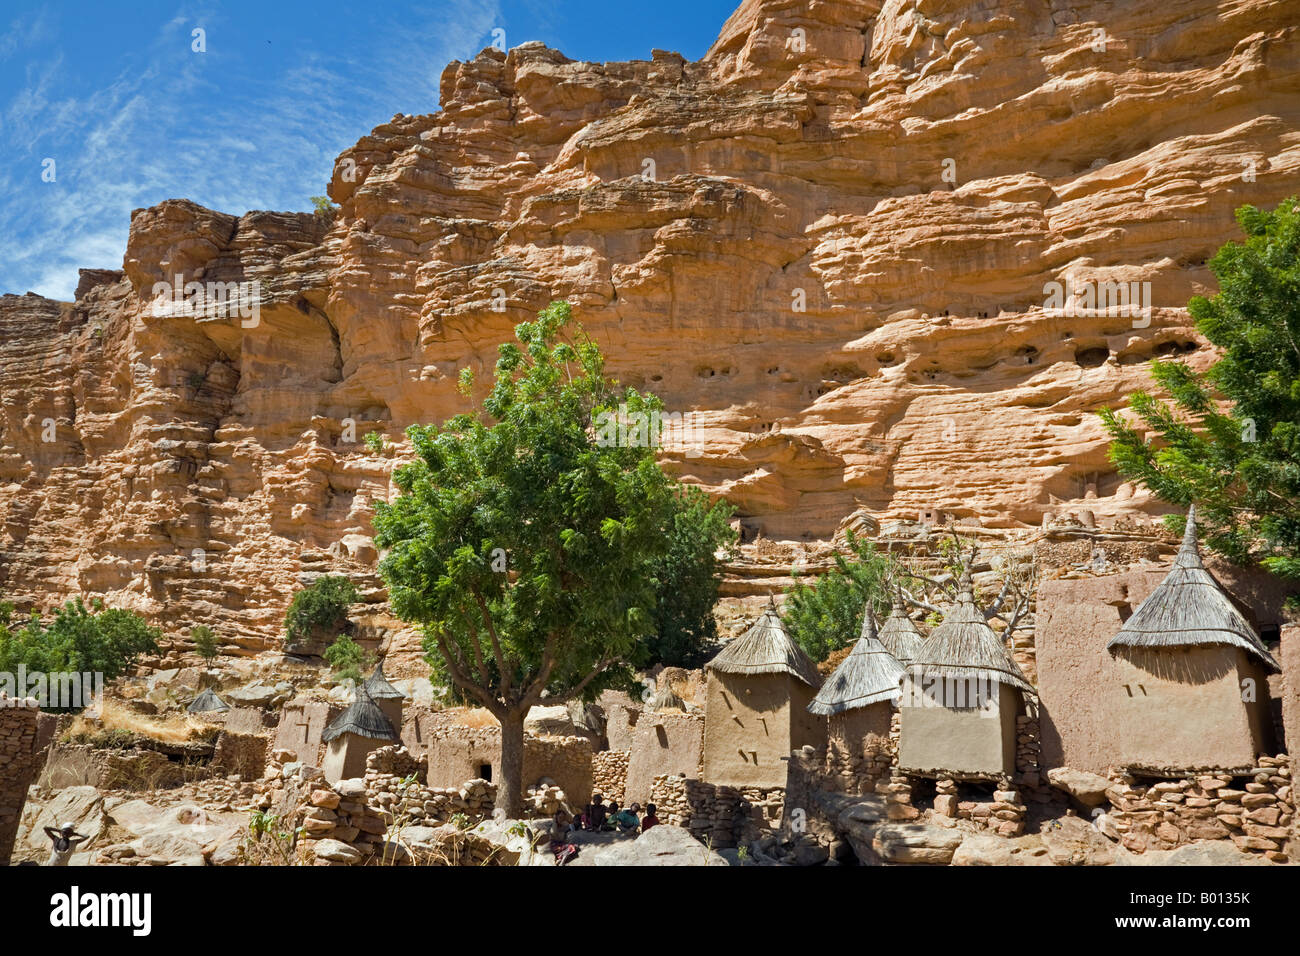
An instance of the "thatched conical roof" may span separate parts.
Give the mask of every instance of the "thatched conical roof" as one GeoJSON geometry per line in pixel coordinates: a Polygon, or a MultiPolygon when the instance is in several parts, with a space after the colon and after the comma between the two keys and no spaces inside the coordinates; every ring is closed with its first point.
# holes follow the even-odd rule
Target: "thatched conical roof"
{"type": "Polygon", "coordinates": [[[968,569],[963,569],[956,601],[948,610],[943,620],[920,645],[908,670],[909,674],[923,681],[927,678],[954,679],[962,680],[972,678],[997,681],[1031,693],[1032,688],[999,637],[992,629],[975,603],[968,569]]]}
{"type": "Polygon", "coordinates": [[[880,629],[878,637],[880,642],[891,655],[901,664],[905,666],[912,662],[925,638],[908,615],[901,596],[896,593],[890,615],[880,629]]]}
{"type": "Polygon", "coordinates": [[[1155,590],[1140,604],[1107,646],[1112,652],[1118,647],[1172,648],[1211,645],[1224,645],[1237,647],[1256,657],[1276,673],[1280,668],[1250,624],[1234,605],[1216,580],[1203,565],[1196,539],[1194,506],[1189,509],[1183,541],[1172,569],[1155,590]]]}
{"type": "Polygon", "coordinates": [[[877,637],[874,617],[869,604],[865,612],[861,635],[850,653],[839,665],[823,685],[808,708],[811,713],[828,716],[880,702],[895,699],[901,696],[900,682],[904,674],[904,668],[886,649],[877,637]]]}
{"type": "Polygon", "coordinates": [[[657,684],[655,693],[649,702],[650,710],[659,711],[671,709],[686,710],[685,702],[681,698],[673,689],[670,682],[662,681],[657,684]]]}
{"type": "Polygon", "coordinates": [[[383,672],[382,663],[376,666],[373,673],[365,682],[364,687],[371,698],[375,700],[394,699],[405,699],[406,695],[391,684],[386,678],[383,672]]]}
{"type": "Polygon", "coordinates": [[[230,710],[229,705],[225,702],[209,687],[197,696],[187,709],[188,713],[195,714],[225,712],[230,710]]]}
{"type": "Polygon", "coordinates": [[[398,734],[386,716],[366,690],[365,685],[361,685],[357,688],[355,701],[333,721],[328,726],[322,734],[322,741],[329,742],[346,733],[351,733],[374,739],[393,741],[398,740],[398,734]]]}
{"type": "Polygon", "coordinates": [[[820,686],[821,679],[812,660],[787,634],[774,606],[768,606],[755,624],[743,635],[727,644],[704,668],[724,673],[750,675],[787,673],[813,687],[820,686]]]}

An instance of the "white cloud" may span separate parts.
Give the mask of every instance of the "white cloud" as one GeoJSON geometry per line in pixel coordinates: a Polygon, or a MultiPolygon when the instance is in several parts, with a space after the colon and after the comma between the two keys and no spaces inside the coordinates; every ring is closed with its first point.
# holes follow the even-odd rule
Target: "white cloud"
{"type": "Polygon", "coordinates": [[[347,59],[314,53],[296,61],[262,58],[260,50],[224,50],[221,18],[199,8],[182,9],[110,84],[82,97],[63,94],[70,67],[48,41],[49,26],[15,25],[0,36],[0,58],[28,56],[23,87],[0,107],[0,137],[17,156],[0,165],[0,234],[6,237],[0,260],[0,292],[31,290],[53,298],[71,299],[80,267],[120,267],[132,209],[180,196],[236,215],[252,208],[307,210],[309,196],[323,192],[336,154],[397,111],[431,112],[437,108],[439,76],[448,60],[473,54],[499,18],[496,1],[449,0],[422,22],[393,21],[390,28],[355,37],[347,59]],[[266,71],[266,83],[226,96],[227,76],[236,71],[266,71]],[[208,31],[208,53],[190,52],[190,29],[198,22],[208,31]],[[56,160],[57,181],[41,181],[41,160],[48,155],[56,160]],[[36,59],[38,40],[48,52],[36,59]]]}

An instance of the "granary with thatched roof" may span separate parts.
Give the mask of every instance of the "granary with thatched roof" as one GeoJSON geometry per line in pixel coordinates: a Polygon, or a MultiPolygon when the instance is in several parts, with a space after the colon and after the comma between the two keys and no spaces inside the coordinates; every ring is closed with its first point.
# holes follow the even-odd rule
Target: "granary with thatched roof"
{"type": "Polygon", "coordinates": [[[1244,769],[1254,767],[1256,757],[1272,748],[1272,731],[1267,678],[1280,668],[1248,621],[1202,562],[1197,544],[1194,508],[1189,510],[1183,541],[1170,572],[1136,609],[1106,646],[1116,665],[1107,687],[1098,688],[1119,723],[1113,738],[1115,766],[1160,770],[1244,769]]]}
{"type": "Polygon", "coordinates": [[[209,716],[228,712],[231,707],[219,697],[212,688],[207,688],[197,696],[187,709],[189,714],[209,716]]]}
{"type": "Polygon", "coordinates": [[[956,598],[942,620],[917,649],[907,671],[900,708],[899,768],[918,776],[948,776],[967,779],[997,779],[1014,774],[1017,745],[1017,718],[1024,710],[1024,694],[1034,692],[1008,650],[975,603],[969,568],[963,569],[956,598]]]}
{"type": "Polygon", "coordinates": [[[904,667],[908,666],[914,659],[923,641],[924,637],[909,616],[900,593],[896,591],[894,596],[890,615],[879,630],[878,637],[879,641],[890,654],[904,667]]]}
{"type": "Polygon", "coordinates": [[[825,740],[824,721],[807,711],[821,680],[814,663],[789,636],[773,604],[745,634],[729,643],[705,667],[707,678],[704,739],[703,776],[707,782],[725,786],[770,788],[786,786],[787,763],[791,750],[807,745],[820,746],[825,740]]]}
{"type": "Polygon", "coordinates": [[[384,675],[382,663],[378,663],[372,675],[365,681],[365,688],[371,699],[375,701],[393,726],[400,733],[403,721],[403,711],[406,695],[391,684],[384,675]]]}
{"type": "Polygon", "coordinates": [[[864,766],[863,759],[888,756],[892,717],[901,692],[904,669],[879,640],[872,608],[867,604],[858,641],[823,684],[808,708],[810,713],[827,718],[828,762],[842,755],[848,761],[845,770],[864,766]]]}
{"type": "Polygon", "coordinates": [[[397,730],[363,684],[357,687],[355,701],[325,729],[322,738],[327,747],[321,769],[329,783],[365,775],[367,754],[380,747],[398,742],[399,738],[397,730]]]}

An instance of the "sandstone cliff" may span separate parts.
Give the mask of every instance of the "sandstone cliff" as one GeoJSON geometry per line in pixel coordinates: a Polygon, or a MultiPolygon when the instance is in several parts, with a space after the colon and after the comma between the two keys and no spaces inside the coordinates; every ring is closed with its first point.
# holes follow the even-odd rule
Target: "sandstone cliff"
{"type": "Polygon", "coordinates": [[[535,43],[446,67],[439,113],[393,117],[340,156],[328,191],[341,208],[332,223],[308,214],[254,212],[237,218],[178,200],[135,212],[122,272],[87,271],[73,304],[15,295],[0,301],[0,595],[40,607],[74,593],[99,593],[173,624],[212,623],[251,651],[266,646],[301,575],[338,566],[361,576],[382,616],[368,522],[412,422],[439,420],[464,407],[454,388],[459,367],[488,371],[513,325],[557,297],[569,299],[624,381],[660,393],[669,409],[695,413],[699,454],[668,453],[674,472],[732,500],[750,526],[772,538],[827,538],[857,509],[895,517],[930,507],[1004,528],[1039,523],[1045,512],[1086,507],[1103,518],[1161,509],[1113,474],[1093,411],[1144,384],[1151,356],[1181,353],[1208,360],[1182,305],[1214,284],[1204,261],[1237,233],[1232,210],[1246,202],[1268,206],[1300,190],[1300,37],[1295,0],[1044,2],[1013,0],[745,0],[700,63],[657,51],[649,62],[582,64],[535,43]],[[150,308],[156,282],[260,282],[257,323],[150,308]],[[1148,320],[1048,306],[1046,283],[1150,282],[1148,320]],[[371,430],[388,435],[389,448],[372,453],[360,439],[371,430]]]}

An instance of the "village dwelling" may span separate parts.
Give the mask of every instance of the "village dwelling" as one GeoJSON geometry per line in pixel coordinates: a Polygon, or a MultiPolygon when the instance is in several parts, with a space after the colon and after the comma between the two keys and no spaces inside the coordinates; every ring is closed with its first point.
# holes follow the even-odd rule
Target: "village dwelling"
{"type": "Polygon", "coordinates": [[[372,750],[399,741],[398,732],[378,704],[371,697],[363,684],[357,688],[355,701],[327,727],[321,737],[328,747],[321,768],[328,782],[335,783],[341,780],[364,776],[366,769],[366,757],[372,750]]]}
{"type": "Polygon", "coordinates": [[[880,629],[878,636],[879,642],[897,662],[905,668],[915,659],[916,654],[925,639],[907,613],[901,594],[896,591],[894,596],[890,615],[880,629]]]}
{"type": "Polygon", "coordinates": [[[890,735],[894,708],[900,698],[905,669],[885,648],[878,638],[873,614],[869,604],[865,612],[860,637],[852,649],[823,685],[808,708],[810,713],[827,717],[828,764],[843,762],[874,780],[886,773],[892,760],[890,735]]]}
{"type": "Polygon", "coordinates": [[[900,708],[899,768],[910,775],[926,777],[947,776],[955,779],[996,780],[1014,775],[1017,747],[1017,718],[1024,710],[1023,694],[1034,691],[975,603],[969,570],[963,569],[956,600],[940,624],[920,646],[907,672],[900,708]]]}
{"type": "Polygon", "coordinates": [[[391,684],[384,675],[382,663],[379,663],[365,683],[365,689],[368,694],[378,705],[393,726],[400,731],[403,721],[403,707],[407,696],[391,684]]]}
{"type": "Polygon", "coordinates": [[[1273,751],[1267,675],[1281,670],[1255,631],[1202,562],[1197,544],[1194,508],[1189,510],[1183,542],[1169,574],[1135,610],[1107,646],[1117,666],[1112,678],[1095,692],[1105,695],[1106,709],[1113,709],[1124,732],[1113,736],[1114,766],[1158,772],[1219,769],[1247,770],[1256,766],[1256,756],[1273,751]]]}
{"type": "Polygon", "coordinates": [[[757,622],[742,636],[734,640],[704,666],[707,674],[703,769],[704,780],[712,784],[739,787],[776,788],[786,785],[789,752],[807,745],[821,747],[825,738],[824,721],[807,711],[821,679],[813,662],[786,632],[774,606],[769,606],[757,622]]]}
{"type": "Polygon", "coordinates": [[[187,709],[188,713],[198,715],[209,715],[228,712],[231,708],[211,688],[207,688],[199,694],[187,709]]]}

